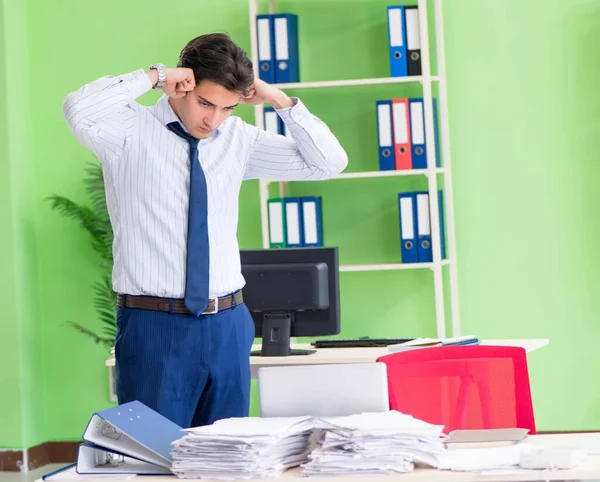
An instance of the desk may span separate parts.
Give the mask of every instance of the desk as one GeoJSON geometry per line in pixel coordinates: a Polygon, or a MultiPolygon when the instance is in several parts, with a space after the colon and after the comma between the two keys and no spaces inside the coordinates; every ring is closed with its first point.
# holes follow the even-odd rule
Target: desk
{"type": "MultiPolygon", "coordinates": [[[[592,479],[600,479],[600,433],[586,433],[584,434],[568,434],[536,435],[528,437],[527,442],[552,447],[568,446],[586,448],[591,452],[587,460],[577,467],[571,470],[537,471],[515,475],[491,476],[480,476],[475,473],[442,471],[429,468],[417,467],[414,472],[406,474],[389,475],[357,476],[344,477],[340,476],[329,476],[303,477],[299,468],[290,469],[279,477],[264,479],[251,479],[251,482],[426,482],[483,482],[506,481],[556,481],[560,480],[581,481],[592,479]],[[589,449],[593,446],[594,450],[589,449]]],[[[148,476],[152,482],[174,482],[187,479],[179,479],[174,476],[148,476]]],[[[125,479],[113,478],[110,482],[130,482],[125,479]]],[[[138,476],[133,480],[138,480],[145,476],[138,476]]],[[[200,479],[206,482],[215,479],[200,479]]],[[[39,478],[36,482],[43,482],[39,478]]],[[[79,479],[70,479],[75,481],[79,479]]]]}
{"type": "MultiPolygon", "coordinates": [[[[252,378],[256,378],[257,374],[258,368],[268,366],[281,366],[323,364],[360,363],[373,362],[379,357],[385,355],[390,354],[387,347],[379,347],[377,348],[326,348],[318,349],[315,354],[283,357],[269,357],[251,356],[250,359],[252,378]]],[[[539,349],[549,344],[550,339],[502,339],[498,340],[482,340],[481,345],[510,346],[514,346],[523,347],[528,353],[539,349]]],[[[292,348],[298,348],[309,349],[314,348],[309,344],[296,344],[292,348]]],[[[111,358],[106,361],[106,366],[112,367],[116,364],[114,358],[111,358]]],[[[261,345],[257,344],[252,347],[253,350],[260,350],[261,345]]]]}

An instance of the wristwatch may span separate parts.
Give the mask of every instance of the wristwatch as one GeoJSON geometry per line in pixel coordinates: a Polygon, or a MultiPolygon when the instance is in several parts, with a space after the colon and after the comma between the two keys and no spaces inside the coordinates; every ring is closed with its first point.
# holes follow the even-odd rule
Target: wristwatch
{"type": "Polygon", "coordinates": [[[162,89],[163,86],[166,78],[166,68],[164,64],[158,63],[154,64],[149,67],[150,70],[154,69],[157,70],[158,76],[158,80],[155,86],[154,85],[154,89],[162,89]]]}

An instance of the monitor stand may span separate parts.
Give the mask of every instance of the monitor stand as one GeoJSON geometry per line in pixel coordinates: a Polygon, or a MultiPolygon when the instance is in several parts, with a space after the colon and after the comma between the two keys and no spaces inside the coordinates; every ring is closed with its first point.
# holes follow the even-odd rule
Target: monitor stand
{"type": "Polygon", "coordinates": [[[316,350],[306,349],[291,349],[290,344],[291,327],[293,319],[293,313],[287,312],[282,313],[264,313],[262,324],[262,346],[261,350],[255,350],[251,351],[251,356],[261,356],[266,357],[273,356],[308,355],[316,352],[316,350]]]}

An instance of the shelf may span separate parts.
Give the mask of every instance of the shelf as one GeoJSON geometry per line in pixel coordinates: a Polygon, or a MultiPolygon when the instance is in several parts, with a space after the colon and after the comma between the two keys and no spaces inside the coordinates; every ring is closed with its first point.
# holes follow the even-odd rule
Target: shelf
{"type": "MultiPolygon", "coordinates": [[[[379,171],[356,172],[344,173],[332,178],[333,180],[340,179],[371,178],[378,177],[412,176],[417,175],[428,175],[428,169],[412,169],[410,170],[379,171]]],[[[441,174],[445,173],[445,168],[437,168],[433,171],[437,174],[441,174]]]]}
{"type": "MultiPolygon", "coordinates": [[[[339,87],[351,86],[372,85],[407,83],[423,83],[423,76],[408,76],[406,77],[396,77],[374,78],[342,80],[306,82],[290,83],[278,83],[273,85],[280,89],[303,89],[316,88],[339,87]]],[[[439,77],[437,76],[430,77],[432,82],[439,82],[439,77]]]]}
{"type": "MultiPolygon", "coordinates": [[[[403,270],[426,269],[433,269],[435,265],[434,263],[394,263],[390,264],[367,264],[363,265],[359,264],[353,265],[342,265],[338,268],[340,272],[376,271],[403,270]]],[[[450,260],[446,259],[439,264],[442,266],[446,266],[450,264],[450,260]]]]}
{"type": "MultiPolygon", "coordinates": [[[[407,176],[428,175],[428,169],[413,169],[409,170],[378,171],[353,172],[340,174],[327,180],[335,180],[354,179],[369,178],[388,177],[407,176]]],[[[433,171],[437,174],[445,174],[445,168],[437,168],[433,171]]],[[[293,181],[264,181],[268,184],[277,183],[287,183],[293,181]]],[[[328,181],[326,180],[322,180],[319,182],[328,181]]]]}

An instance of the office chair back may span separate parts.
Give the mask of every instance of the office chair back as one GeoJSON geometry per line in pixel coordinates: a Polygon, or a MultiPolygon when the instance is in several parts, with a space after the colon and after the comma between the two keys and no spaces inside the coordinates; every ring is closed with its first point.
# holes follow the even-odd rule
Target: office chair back
{"type": "Polygon", "coordinates": [[[381,356],[376,360],[387,365],[390,400],[390,408],[436,424],[445,425],[444,433],[448,433],[455,429],[506,428],[527,428],[533,435],[536,430],[525,349],[519,347],[479,346],[452,346],[423,348],[381,356]]]}

